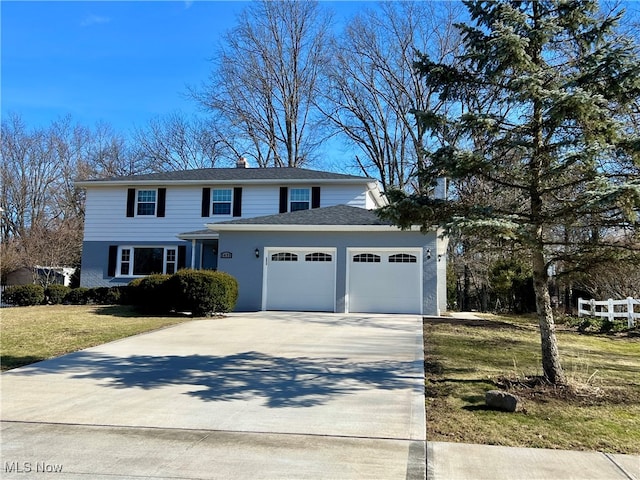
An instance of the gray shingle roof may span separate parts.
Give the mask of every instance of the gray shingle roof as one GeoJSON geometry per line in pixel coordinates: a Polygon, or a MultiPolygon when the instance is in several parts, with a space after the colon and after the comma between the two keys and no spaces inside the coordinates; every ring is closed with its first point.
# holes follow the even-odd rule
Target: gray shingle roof
{"type": "Polygon", "coordinates": [[[277,168],[209,168],[137,175],[105,178],[89,180],[77,183],[88,184],[96,182],[107,182],[130,183],[154,181],[159,182],[196,182],[235,181],[239,182],[252,181],[274,181],[285,180],[292,181],[301,180],[305,181],[340,180],[350,180],[366,182],[375,180],[366,177],[314,170],[290,167],[281,167],[277,168]]]}
{"type": "Polygon", "coordinates": [[[219,222],[222,225],[226,224],[249,225],[311,225],[356,226],[360,225],[364,226],[377,225],[384,226],[391,225],[391,223],[380,219],[374,211],[361,208],[344,205],[338,205],[329,207],[292,212],[266,216],[219,222]]]}

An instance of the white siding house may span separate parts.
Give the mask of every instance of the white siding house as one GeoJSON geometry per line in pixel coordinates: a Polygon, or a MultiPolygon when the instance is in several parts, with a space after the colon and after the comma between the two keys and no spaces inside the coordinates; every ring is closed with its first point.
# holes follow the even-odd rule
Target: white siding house
{"type": "Polygon", "coordinates": [[[174,273],[178,268],[222,269],[236,275],[240,283],[239,309],[279,308],[339,311],[369,309],[416,313],[436,313],[442,309],[444,264],[430,263],[431,253],[442,250],[435,235],[423,235],[418,232],[405,232],[382,222],[371,211],[387,203],[376,181],[370,178],[297,168],[213,168],[82,181],[76,184],[86,189],[85,225],[80,284],[87,287],[125,285],[133,279],[153,273],[174,273]],[[302,288],[297,278],[305,278],[317,270],[322,273],[308,293],[295,293],[302,288]],[[384,253],[378,265],[353,264],[369,257],[370,249],[384,253]],[[383,277],[395,278],[393,289],[385,288],[383,277]],[[259,257],[265,262],[286,259],[286,263],[270,264],[254,261],[259,257]],[[366,285],[356,279],[361,278],[382,278],[366,285]],[[386,300],[379,298],[384,291],[390,292],[386,300]],[[353,251],[364,255],[354,258],[353,251]],[[406,279],[405,287],[398,281],[406,279]]]}

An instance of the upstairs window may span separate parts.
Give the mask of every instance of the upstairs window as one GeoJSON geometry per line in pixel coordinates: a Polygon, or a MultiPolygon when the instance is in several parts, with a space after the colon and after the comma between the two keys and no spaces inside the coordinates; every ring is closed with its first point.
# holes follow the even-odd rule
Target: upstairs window
{"type": "Polygon", "coordinates": [[[232,208],[232,189],[212,189],[211,193],[212,199],[212,215],[230,215],[232,208]]]}
{"type": "Polygon", "coordinates": [[[138,190],[137,193],[136,212],[138,216],[155,216],[156,212],[156,198],[157,194],[156,190],[138,190]]]}
{"type": "Polygon", "coordinates": [[[291,212],[310,209],[310,198],[311,196],[309,188],[290,188],[290,205],[289,211],[291,212]]]}

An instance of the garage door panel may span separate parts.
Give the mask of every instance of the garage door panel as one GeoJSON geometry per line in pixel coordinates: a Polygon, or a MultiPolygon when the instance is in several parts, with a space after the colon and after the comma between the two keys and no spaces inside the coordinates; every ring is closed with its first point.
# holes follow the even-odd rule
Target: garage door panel
{"type": "Polygon", "coordinates": [[[348,285],[349,311],[365,313],[421,313],[422,293],[422,285],[421,272],[418,253],[414,251],[405,252],[393,250],[390,251],[351,252],[349,256],[349,276],[348,285]]]}
{"type": "Polygon", "coordinates": [[[303,251],[288,251],[284,250],[270,251],[267,257],[266,310],[290,310],[335,311],[335,256],[334,252],[311,249],[303,251]],[[295,256],[295,261],[278,261],[273,259],[293,259],[295,256]]]}

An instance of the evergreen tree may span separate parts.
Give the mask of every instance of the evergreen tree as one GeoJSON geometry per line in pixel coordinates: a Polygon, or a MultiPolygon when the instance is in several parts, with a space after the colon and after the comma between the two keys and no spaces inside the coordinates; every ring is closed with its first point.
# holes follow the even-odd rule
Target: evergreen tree
{"type": "Polygon", "coordinates": [[[428,154],[431,162],[419,173],[427,183],[443,175],[458,183],[478,178],[488,191],[477,204],[430,199],[425,193],[409,195],[399,191],[387,192],[392,204],[380,213],[402,227],[418,223],[426,230],[437,224],[450,232],[460,231],[495,238],[523,249],[532,269],[541,337],[543,373],[550,383],[566,384],[559,356],[548,285],[550,267],[562,260],[579,263],[581,259],[606,252],[623,243],[623,237],[637,235],[637,214],[640,207],[640,139],[629,120],[640,100],[640,58],[637,45],[616,31],[623,12],[605,15],[600,12],[597,2],[590,0],[466,1],[472,25],[460,25],[464,40],[463,68],[434,63],[424,55],[416,65],[426,82],[438,89],[442,100],[457,106],[456,115],[444,118],[431,112],[416,112],[416,117],[432,134],[451,139],[446,146],[428,154]]]}

